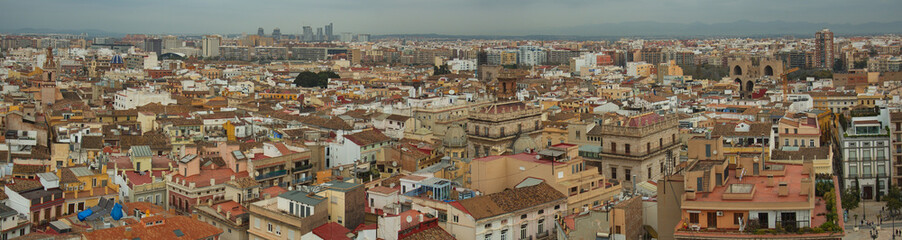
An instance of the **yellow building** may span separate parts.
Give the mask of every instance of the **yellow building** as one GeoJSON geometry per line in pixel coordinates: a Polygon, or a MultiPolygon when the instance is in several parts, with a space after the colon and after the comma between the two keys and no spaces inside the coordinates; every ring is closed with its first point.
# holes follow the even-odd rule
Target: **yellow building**
{"type": "Polygon", "coordinates": [[[60,168],[56,173],[60,180],[59,187],[63,192],[63,197],[66,201],[63,205],[63,214],[66,215],[75,213],[97,205],[101,197],[111,199],[118,202],[118,186],[111,181],[109,176],[106,172],[106,165],[102,165],[102,169],[91,169],[87,167],[60,168]]]}

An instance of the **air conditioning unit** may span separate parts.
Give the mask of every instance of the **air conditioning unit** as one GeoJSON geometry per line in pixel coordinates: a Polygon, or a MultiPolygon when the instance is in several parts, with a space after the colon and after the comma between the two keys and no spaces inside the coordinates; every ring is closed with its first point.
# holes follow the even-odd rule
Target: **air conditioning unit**
{"type": "Polygon", "coordinates": [[[716,214],[716,216],[720,217],[723,216],[723,211],[717,211],[716,214]]]}

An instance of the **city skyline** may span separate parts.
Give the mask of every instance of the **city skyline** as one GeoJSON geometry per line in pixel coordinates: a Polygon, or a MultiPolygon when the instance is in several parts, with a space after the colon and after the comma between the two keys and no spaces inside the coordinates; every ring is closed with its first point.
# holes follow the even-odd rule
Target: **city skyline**
{"type": "MultiPolygon", "coordinates": [[[[275,0],[264,4],[235,1],[143,2],[106,0],[74,3],[55,0],[41,1],[8,2],[0,12],[0,31],[12,31],[23,28],[58,30],[67,29],[95,29],[117,33],[157,33],[162,34],[253,33],[256,28],[281,28],[284,34],[300,34],[302,26],[322,26],[332,22],[337,26],[335,33],[346,32],[384,34],[512,35],[604,35],[612,29],[611,24],[627,28],[658,23],[665,25],[684,25],[688,28],[703,28],[717,24],[741,22],[766,23],[774,22],[799,23],[811,23],[816,25],[856,25],[872,23],[889,23],[883,32],[898,32],[891,24],[902,20],[893,10],[902,9],[902,2],[878,0],[854,1],[824,1],[806,0],[787,3],[766,1],[741,1],[685,0],[669,2],[641,1],[597,1],[572,0],[561,3],[535,0],[514,2],[505,0],[487,1],[460,1],[456,2],[389,0],[370,2],[338,1],[322,2],[275,0]],[[403,12],[406,14],[383,14],[387,12],[403,12]],[[857,9],[862,11],[849,12],[845,9],[857,9]],[[233,16],[243,16],[239,22],[233,16]],[[436,9],[440,9],[445,12],[436,14],[436,9]]],[[[624,30],[613,35],[645,35],[642,28],[624,30]]],[[[786,34],[778,27],[774,27],[775,34],[786,34]]]]}

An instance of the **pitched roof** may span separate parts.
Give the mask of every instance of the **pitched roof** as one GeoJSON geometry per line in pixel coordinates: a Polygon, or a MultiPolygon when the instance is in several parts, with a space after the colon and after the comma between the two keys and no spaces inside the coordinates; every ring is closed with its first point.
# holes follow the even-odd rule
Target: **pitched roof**
{"type": "Polygon", "coordinates": [[[345,138],[351,141],[360,146],[365,146],[370,145],[376,143],[385,142],[390,140],[390,138],[379,131],[374,129],[369,129],[356,133],[344,135],[345,138]]]}
{"type": "Polygon", "coordinates": [[[482,196],[466,199],[459,201],[460,206],[467,212],[477,220],[517,211],[542,204],[566,199],[566,196],[553,188],[546,183],[542,183],[532,186],[507,190],[500,192],[482,196]]]}
{"type": "Polygon", "coordinates": [[[132,224],[125,226],[103,229],[82,233],[85,239],[132,239],[153,240],[157,239],[161,240],[180,239],[203,239],[213,237],[222,233],[222,230],[209,224],[199,221],[187,216],[172,216],[164,219],[162,224],[152,224],[150,227],[145,224],[132,224]]]}
{"type": "Polygon", "coordinates": [[[329,222],[313,229],[312,232],[316,235],[325,240],[346,240],[344,239],[351,240],[347,235],[351,231],[339,224],[333,222],[329,222]]]}

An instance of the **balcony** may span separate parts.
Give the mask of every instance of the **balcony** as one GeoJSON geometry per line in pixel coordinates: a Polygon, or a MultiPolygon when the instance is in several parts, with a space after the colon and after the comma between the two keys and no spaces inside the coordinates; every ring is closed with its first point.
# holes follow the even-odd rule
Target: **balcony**
{"type": "Polygon", "coordinates": [[[268,173],[262,174],[258,176],[255,177],[255,180],[260,180],[277,177],[285,175],[287,172],[287,170],[276,170],[278,171],[273,171],[268,173]]]}
{"type": "Polygon", "coordinates": [[[293,184],[297,184],[306,183],[314,180],[315,179],[311,176],[307,176],[309,177],[304,177],[297,179],[293,180],[292,183],[293,184]]]}
{"type": "Polygon", "coordinates": [[[292,172],[298,172],[307,170],[312,168],[314,166],[311,164],[303,164],[298,166],[293,169],[292,168],[292,172]]]}

